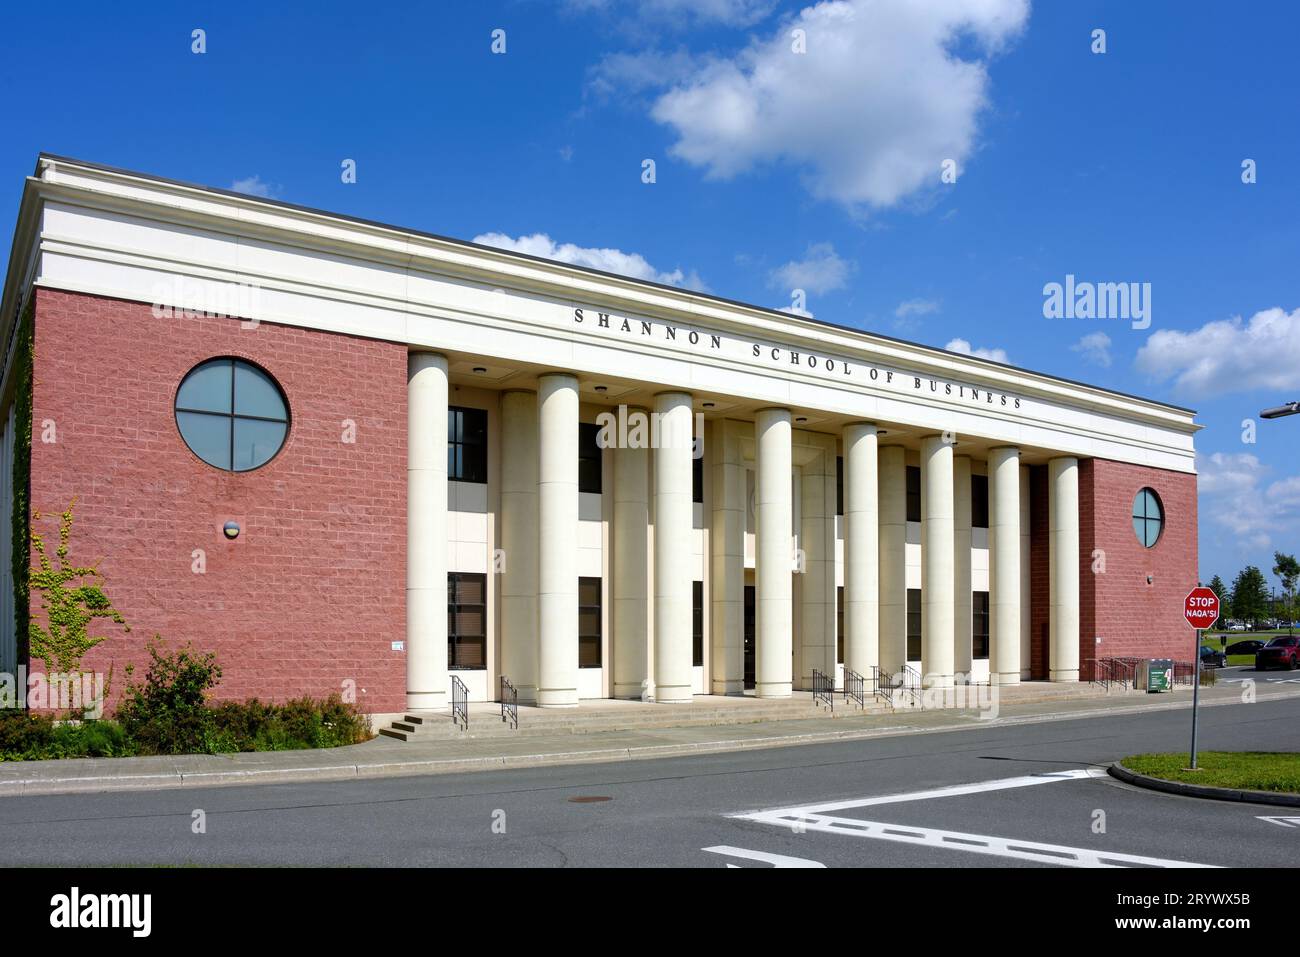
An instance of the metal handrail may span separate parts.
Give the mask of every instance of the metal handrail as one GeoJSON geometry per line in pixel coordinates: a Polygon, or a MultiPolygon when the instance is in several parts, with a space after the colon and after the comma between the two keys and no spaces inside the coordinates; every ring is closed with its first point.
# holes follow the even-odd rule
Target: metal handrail
{"type": "Polygon", "coordinates": [[[518,694],[517,690],[506,676],[502,675],[500,679],[500,688],[501,718],[503,722],[509,722],[513,730],[518,730],[518,694]]]}
{"type": "Polygon", "coordinates": [[[892,710],[893,706],[893,698],[894,682],[891,674],[880,669],[878,665],[872,665],[872,690],[873,696],[881,698],[892,710]]]}
{"type": "Polygon", "coordinates": [[[908,665],[904,665],[900,673],[900,680],[897,688],[905,695],[910,697],[914,705],[920,705],[921,699],[922,679],[920,673],[908,665]]]}
{"type": "Polygon", "coordinates": [[[832,712],[834,708],[834,681],[830,679],[821,671],[814,669],[812,673],[813,687],[813,698],[815,706],[819,700],[824,700],[832,712]]]}
{"type": "Polygon", "coordinates": [[[846,667],[844,667],[844,698],[846,702],[851,698],[856,702],[859,708],[865,708],[865,681],[862,675],[846,667]]]}
{"type": "Polygon", "coordinates": [[[467,731],[469,724],[468,699],[468,689],[464,682],[456,675],[450,675],[452,695],[451,713],[453,724],[467,731]]]}

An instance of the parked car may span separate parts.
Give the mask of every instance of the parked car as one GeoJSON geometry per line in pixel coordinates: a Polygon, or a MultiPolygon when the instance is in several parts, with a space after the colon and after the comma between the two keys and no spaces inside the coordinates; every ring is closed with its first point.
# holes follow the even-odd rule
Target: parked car
{"type": "Polygon", "coordinates": [[[1275,667],[1294,669],[1300,664],[1300,637],[1292,636],[1279,636],[1272,639],[1256,653],[1255,666],[1257,670],[1263,670],[1275,667]]]}
{"type": "Polygon", "coordinates": [[[1236,642],[1228,646],[1226,650],[1226,655],[1254,655],[1265,645],[1264,641],[1256,639],[1244,639],[1236,642]]]}
{"type": "Polygon", "coordinates": [[[1201,667],[1212,666],[1217,668],[1226,666],[1226,655],[1222,652],[1207,646],[1201,646],[1200,651],[1201,667]]]}
{"type": "Polygon", "coordinates": [[[1247,626],[1243,623],[1234,623],[1229,626],[1229,630],[1235,632],[1243,632],[1247,630],[1247,626]]]}

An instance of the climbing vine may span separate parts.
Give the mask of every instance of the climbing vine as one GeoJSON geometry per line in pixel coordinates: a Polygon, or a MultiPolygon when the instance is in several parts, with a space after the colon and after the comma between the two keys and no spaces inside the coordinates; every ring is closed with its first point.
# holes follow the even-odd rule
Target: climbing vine
{"type": "Polygon", "coordinates": [[[15,430],[12,461],[11,486],[12,490],[11,531],[11,570],[14,595],[14,609],[19,661],[30,661],[30,650],[27,640],[30,610],[28,580],[30,556],[30,541],[28,535],[30,528],[30,483],[34,345],[33,340],[33,307],[30,302],[20,319],[15,345],[13,372],[15,380],[14,415],[15,430]]]}
{"type": "Polygon", "coordinates": [[[69,543],[73,521],[74,500],[60,516],[58,544],[53,562],[47,552],[45,540],[35,525],[42,519],[39,511],[33,513],[30,535],[32,548],[38,556],[38,564],[30,569],[29,592],[41,594],[41,608],[46,614],[47,627],[43,627],[34,615],[28,622],[31,658],[43,660],[48,670],[66,673],[79,670],[82,657],[108,636],[90,636],[90,628],[95,619],[107,619],[122,625],[124,631],[131,631],[122,616],[112,605],[102,588],[103,580],[96,566],[78,566],[69,562],[69,543]]]}

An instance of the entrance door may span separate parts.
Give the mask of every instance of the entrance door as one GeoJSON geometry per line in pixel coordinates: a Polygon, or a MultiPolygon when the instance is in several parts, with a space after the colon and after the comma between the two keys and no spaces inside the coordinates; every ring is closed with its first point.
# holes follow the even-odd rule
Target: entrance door
{"type": "Polygon", "coordinates": [[[756,683],[755,666],[755,586],[747,584],[744,588],[744,610],[743,643],[744,675],[743,684],[745,689],[753,689],[756,683]]]}

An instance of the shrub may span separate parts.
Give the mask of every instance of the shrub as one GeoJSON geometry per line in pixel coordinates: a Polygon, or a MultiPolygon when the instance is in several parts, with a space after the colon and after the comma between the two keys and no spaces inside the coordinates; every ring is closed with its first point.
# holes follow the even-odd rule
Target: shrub
{"type": "Polygon", "coordinates": [[[58,724],[50,714],[32,714],[16,710],[0,711],[0,760],[32,760],[60,758],[123,756],[133,754],[136,750],[123,729],[116,721],[104,720],[70,721],[58,724]]]}
{"type": "Polygon", "coordinates": [[[214,653],[198,654],[189,644],[168,654],[160,637],[156,636],[149,646],[151,660],[143,685],[131,684],[126,690],[116,716],[141,754],[203,753],[209,751],[213,712],[206,704],[207,693],[219,682],[222,673],[214,653]]]}
{"type": "Polygon", "coordinates": [[[267,705],[255,699],[242,703],[227,703],[212,709],[212,726],[208,740],[212,752],[284,750],[333,747],[362,742],[371,737],[368,719],[336,694],[322,700],[305,697],[292,700],[283,705],[267,705]]]}
{"type": "Polygon", "coordinates": [[[0,712],[0,760],[21,760],[42,755],[53,735],[54,727],[53,717],[49,715],[34,715],[22,710],[7,709],[0,712]]]}

